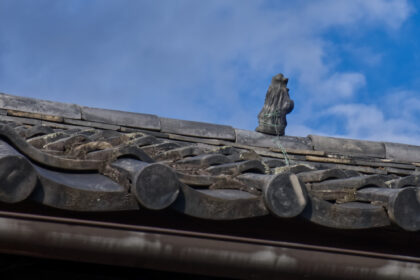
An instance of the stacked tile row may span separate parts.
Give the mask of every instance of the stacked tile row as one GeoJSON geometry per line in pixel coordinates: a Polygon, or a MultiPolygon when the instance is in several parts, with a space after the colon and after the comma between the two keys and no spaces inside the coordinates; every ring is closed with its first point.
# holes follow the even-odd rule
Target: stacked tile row
{"type": "MultiPolygon", "coordinates": [[[[240,219],[268,215],[284,218],[302,217],[314,223],[330,227],[345,229],[356,229],[388,226],[394,224],[406,230],[415,231],[420,227],[419,185],[420,178],[412,168],[409,174],[394,174],[390,172],[372,173],[343,168],[350,165],[311,161],[307,158],[323,156],[318,150],[301,156],[297,150],[294,155],[286,155],[273,149],[259,149],[244,145],[223,145],[201,140],[179,137],[175,139],[138,131],[126,132],[81,127],[59,128],[42,125],[26,125],[14,121],[0,125],[0,133],[3,139],[0,143],[1,186],[0,201],[14,203],[29,199],[54,207],[74,211],[114,211],[140,209],[162,210],[169,207],[188,215],[205,219],[224,220],[240,219]]],[[[353,157],[346,160],[374,165],[379,160],[353,157]]],[[[323,157],[332,160],[343,161],[347,158],[323,157]]]]}

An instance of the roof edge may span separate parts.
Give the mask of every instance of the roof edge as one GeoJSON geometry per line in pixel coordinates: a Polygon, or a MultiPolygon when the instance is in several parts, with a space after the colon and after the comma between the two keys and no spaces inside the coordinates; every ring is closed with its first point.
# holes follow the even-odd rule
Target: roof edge
{"type": "Polygon", "coordinates": [[[43,216],[10,214],[2,212],[0,216],[1,252],[15,254],[58,259],[154,269],[197,274],[205,273],[215,276],[248,278],[251,274],[254,278],[277,279],[279,274],[294,277],[310,274],[318,279],[366,279],[366,274],[372,279],[417,279],[414,272],[420,269],[419,259],[417,258],[315,246],[263,240],[222,236],[133,226],[73,219],[48,218],[43,216]],[[360,268],[355,270],[355,263],[359,264],[360,268]],[[212,257],[212,263],[208,262],[208,257],[212,257]],[[47,235],[44,229],[49,229],[47,235]],[[407,271],[407,266],[413,269],[407,271]]]}

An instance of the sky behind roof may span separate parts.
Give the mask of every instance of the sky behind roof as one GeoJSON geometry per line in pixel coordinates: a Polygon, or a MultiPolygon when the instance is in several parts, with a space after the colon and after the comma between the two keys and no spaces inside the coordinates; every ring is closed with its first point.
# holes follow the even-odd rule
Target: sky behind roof
{"type": "Polygon", "coordinates": [[[45,0],[0,0],[0,91],[11,94],[104,108],[155,114],[160,116],[224,124],[251,130],[257,126],[257,115],[263,105],[266,91],[273,75],[282,73],[289,78],[290,95],[295,102],[295,109],[288,117],[287,135],[304,136],[312,134],[406,143],[420,145],[420,28],[419,3],[414,1],[394,0],[328,0],[310,1],[216,0],[212,1],[180,0],[139,1],[129,0],[77,0],[67,1],[45,0]]]}

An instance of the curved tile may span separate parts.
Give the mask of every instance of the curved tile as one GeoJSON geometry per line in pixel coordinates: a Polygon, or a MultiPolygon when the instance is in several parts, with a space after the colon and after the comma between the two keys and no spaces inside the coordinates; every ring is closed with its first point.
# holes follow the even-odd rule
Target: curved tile
{"type": "Polygon", "coordinates": [[[95,173],[67,173],[54,171],[36,166],[35,168],[39,177],[40,185],[33,194],[31,198],[43,204],[57,208],[76,211],[114,211],[140,209],[134,196],[128,193],[124,188],[108,178],[102,175],[95,173]]]}
{"type": "Polygon", "coordinates": [[[382,206],[378,206],[366,203],[356,202],[352,202],[337,204],[332,203],[313,197],[309,196],[308,205],[302,214],[303,217],[317,224],[328,227],[342,229],[363,229],[381,227],[390,225],[390,221],[386,212],[382,206]]]}
{"type": "Polygon", "coordinates": [[[330,179],[338,179],[345,178],[349,177],[346,173],[339,169],[327,169],[323,170],[318,170],[312,171],[302,172],[297,175],[304,183],[315,182],[319,182],[330,179]]]}
{"type": "Polygon", "coordinates": [[[67,133],[61,131],[59,132],[55,132],[50,134],[38,136],[34,137],[30,139],[27,139],[27,142],[36,148],[40,149],[42,148],[49,143],[53,142],[60,139],[65,138],[69,136],[67,133]]]}
{"type": "Polygon", "coordinates": [[[420,230],[420,188],[412,187],[405,187],[407,188],[397,189],[373,188],[367,188],[360,190],[356,193],[356,198],[361,201],[382,202],[386,208],[390,218],[392,221],[402,228],[408,231],[416,231],[420,230]]]}
{"type": "Polygon", "coordinates": [[[219,180],[219,176],[205,175],[206,174],[200,175],[188,174],[181,171],[177,171],[177,175],[180,181],[185,184],[195,186],[209,186],[218,182],[219,180]]]}
{"type": "Polygon", "coordinates": [[[385,183],[389,178],[388,176],[378,175],[368,175],[366,176],[361,176],[339,179],[335,179],[327,180],[317,183],[308,183],[307,186],[310,191],[311,195],[321,199],[328,200],[336,200],[342,202],[355,201],[355,194],[357,190],[366,187],[373,186],[383,188],[387,188],[385,183]]]}
{"type": "Polygon", "coordinates": [[[31,194],[35,187],[37,179],[35,170],[26,158],[4,141],[0,140],[0,201],[10,203],[15,203],[26,199],[31,194]]]}
{"type": "Polygon", "coordinates": [[[220,164],[221,165],[212,166],[206,169],[206,171],[213,175],[218,175],[222,174],[227,175],[237,175],[244,172],[251,172],[264,174],[265,172],[265,168],[263,164],[259,161],[257,160],[248,160],[246,161],[236,162],[232,163],[220,164]]]}
{"type": "Polygon", "coordinates": [[[420,175],[418,174],[414,175],[411,175],[404,177],[391,180],[385,182],[386,185],[390,188],[402,188],[408,186],[415,186],[420,187],[420,175]]]}
{"type": "Polygon", "coordinates": [[[27,129],[24,134],[24,136],[26,139],[31,138],[38,136],[45,135],[49,134],[54,133],[54,130],[50,127],[39,125],[37,125],[27,129]]]}
{"type": "Polygon", "coordinates": [[[220,154],[202,154],[192,157],[190,157],[179,160],[175,163],[178,165],[194,167],[199,168],[206,168],[215,165],[230,163],[232,162],[227,156],[220,154]]]}
{"type": "Polygon", "coordinates": [[[77,160],[60,157],[48,154],[41,151],[35,148],[18,135],[13,129],[6,125],[0,123],[0,135],[8,139],[12,143],[14,147],[22,153],[29,158],[34,161],[42,164],[46,166],[70,170],[97,170],[101,167],[102,161],[86,160],[77,160]]]}
{"type": "Polygon", "coordinates": [[[155,161],[147,155],[142,149],[134,146],[120,146],[114,148],[97,151],[91,152],[86,155],[86,159],[101,161],[108,161],[113,159],[124,158],[122,157],[129,158],[137,158],[138,160],[151,163],[155,161]]]}
{"type": "Polygon", "coordinates": [[[274,175],[263,188],[263,195],[264,201],[268,209],[276,216],[284,218],[290,218],[298,215],[305,209],[308,200],[305,185],[294,173],[282,173],[284,174],[274,175]]]}
{"type": "Polygon", "coordinates": [[[178,211],[191,216],[214,220],[232,220],[267,215],[268,211],[264,205],[261,197],[243,191],[237,190],[218,189],[212,190],[195,190],[192,188],[182,184],[180,195],[172,207],[178,211]]]}
{"type": "Polygon", "coordinates": [[[315,183],[311,184],[311,190],[339,190],[343,189],[345,190],[352,189],[356,190],[366,186],[374,186],[387,188],[385,182],[388,178],[386,176],[378,175],[368,175],[366,176],[360,176],[348,178],[327,180],[320,183],[315,183]]]}
{"type": "Polygon", "coordinates": [[[236,179],[250,187],[262,190],[264,202],[268,209],[276,216],[284,218],[290,218],[298,215],[305,209],[307,202],[307,192],[304,184],[294,173],[284,173],[272,175],[257,174],[251,173],[245,173],[236,177],[236,179]]]}
{"type": "Polygon", "coordinates": [[[175,161],[180,160],[186,157],[197,156],[201,154],[207,153],[208,151],[203,148],[195,146],[186,146],[188,147],[183,147],[177,148],[164,152],[155,158],[159,161],[168,160],[175,161]]]}
{"type": "Polygon", "coordinates": [[[176,173],[169,167],[165,165],[157,163],[153,163],[151,164],[137,160],[128,158],[124,158],[117,160],[111,164],[112,167],[121,169],[125,171],[130,175],[131,187],[130,189],[142,206],[148,209],[157,210],[164,209],[173,203],[177,197],[179,192],[180,183],[177,178],[176,173]]]}

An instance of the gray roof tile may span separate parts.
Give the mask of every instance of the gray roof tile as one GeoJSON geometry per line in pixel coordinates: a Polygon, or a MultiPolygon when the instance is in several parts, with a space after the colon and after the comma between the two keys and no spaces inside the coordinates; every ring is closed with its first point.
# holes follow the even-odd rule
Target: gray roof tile
{"type": "Polygon", "coordinates": [[[253,131],[239,129],[235,129],[236,137],[236,143],[244,145],[260,147],[269,148],[280,148],[302,150],[313,150],[310,139],[303,137],[281,136],[274,136],[261,133],[253,131]]]}
{"type": "Polygon", "coordinates": [[[229,126],[206,123],[200,122],[180,120],[167,118],[160,118],[161,122],[161,128],[162,132],[198,137],[207,138],[228,140],[235,141],[235,132],[233,128],[229,126]]]}
{"type": "Polygon", "coordinates": [[[396,161],[411,162],[420,162],[420,147],[418,146],[402,144],[392,143],[385,142],[386,158],[390,158],[396,160],[396,161]]]}
{"type": "Polygon", "coordinates": [[[95,108],[85,107],[81,107],[82,117],[83,120],[108,124],[125,126],[129,127],[146,129],[155,130],[160,130],[160,121],[158,117],[154,115],[137,113],[112,110],[95,108]]]}
{"type": "Polygon", "coordinates": [[[385,147],[383,143],[370,141],[337,138],[331,137],[327,137],[315,135],[308,135],[312,141],[315,150],[325,151],[335,153],[349,154],[364,157],[369,157],[386,158],[385,147]]]}
{"type": "Polygon", "coordinates": [[[41,100],[32,98],[15,96],[2,93],[0,93],[0,109],[8,109],[26,112],[48,115],[57,116],[68,118],[77,119],[81,119],[81,114],[79,106],[72,104],[56,102],[41,100]]]}

